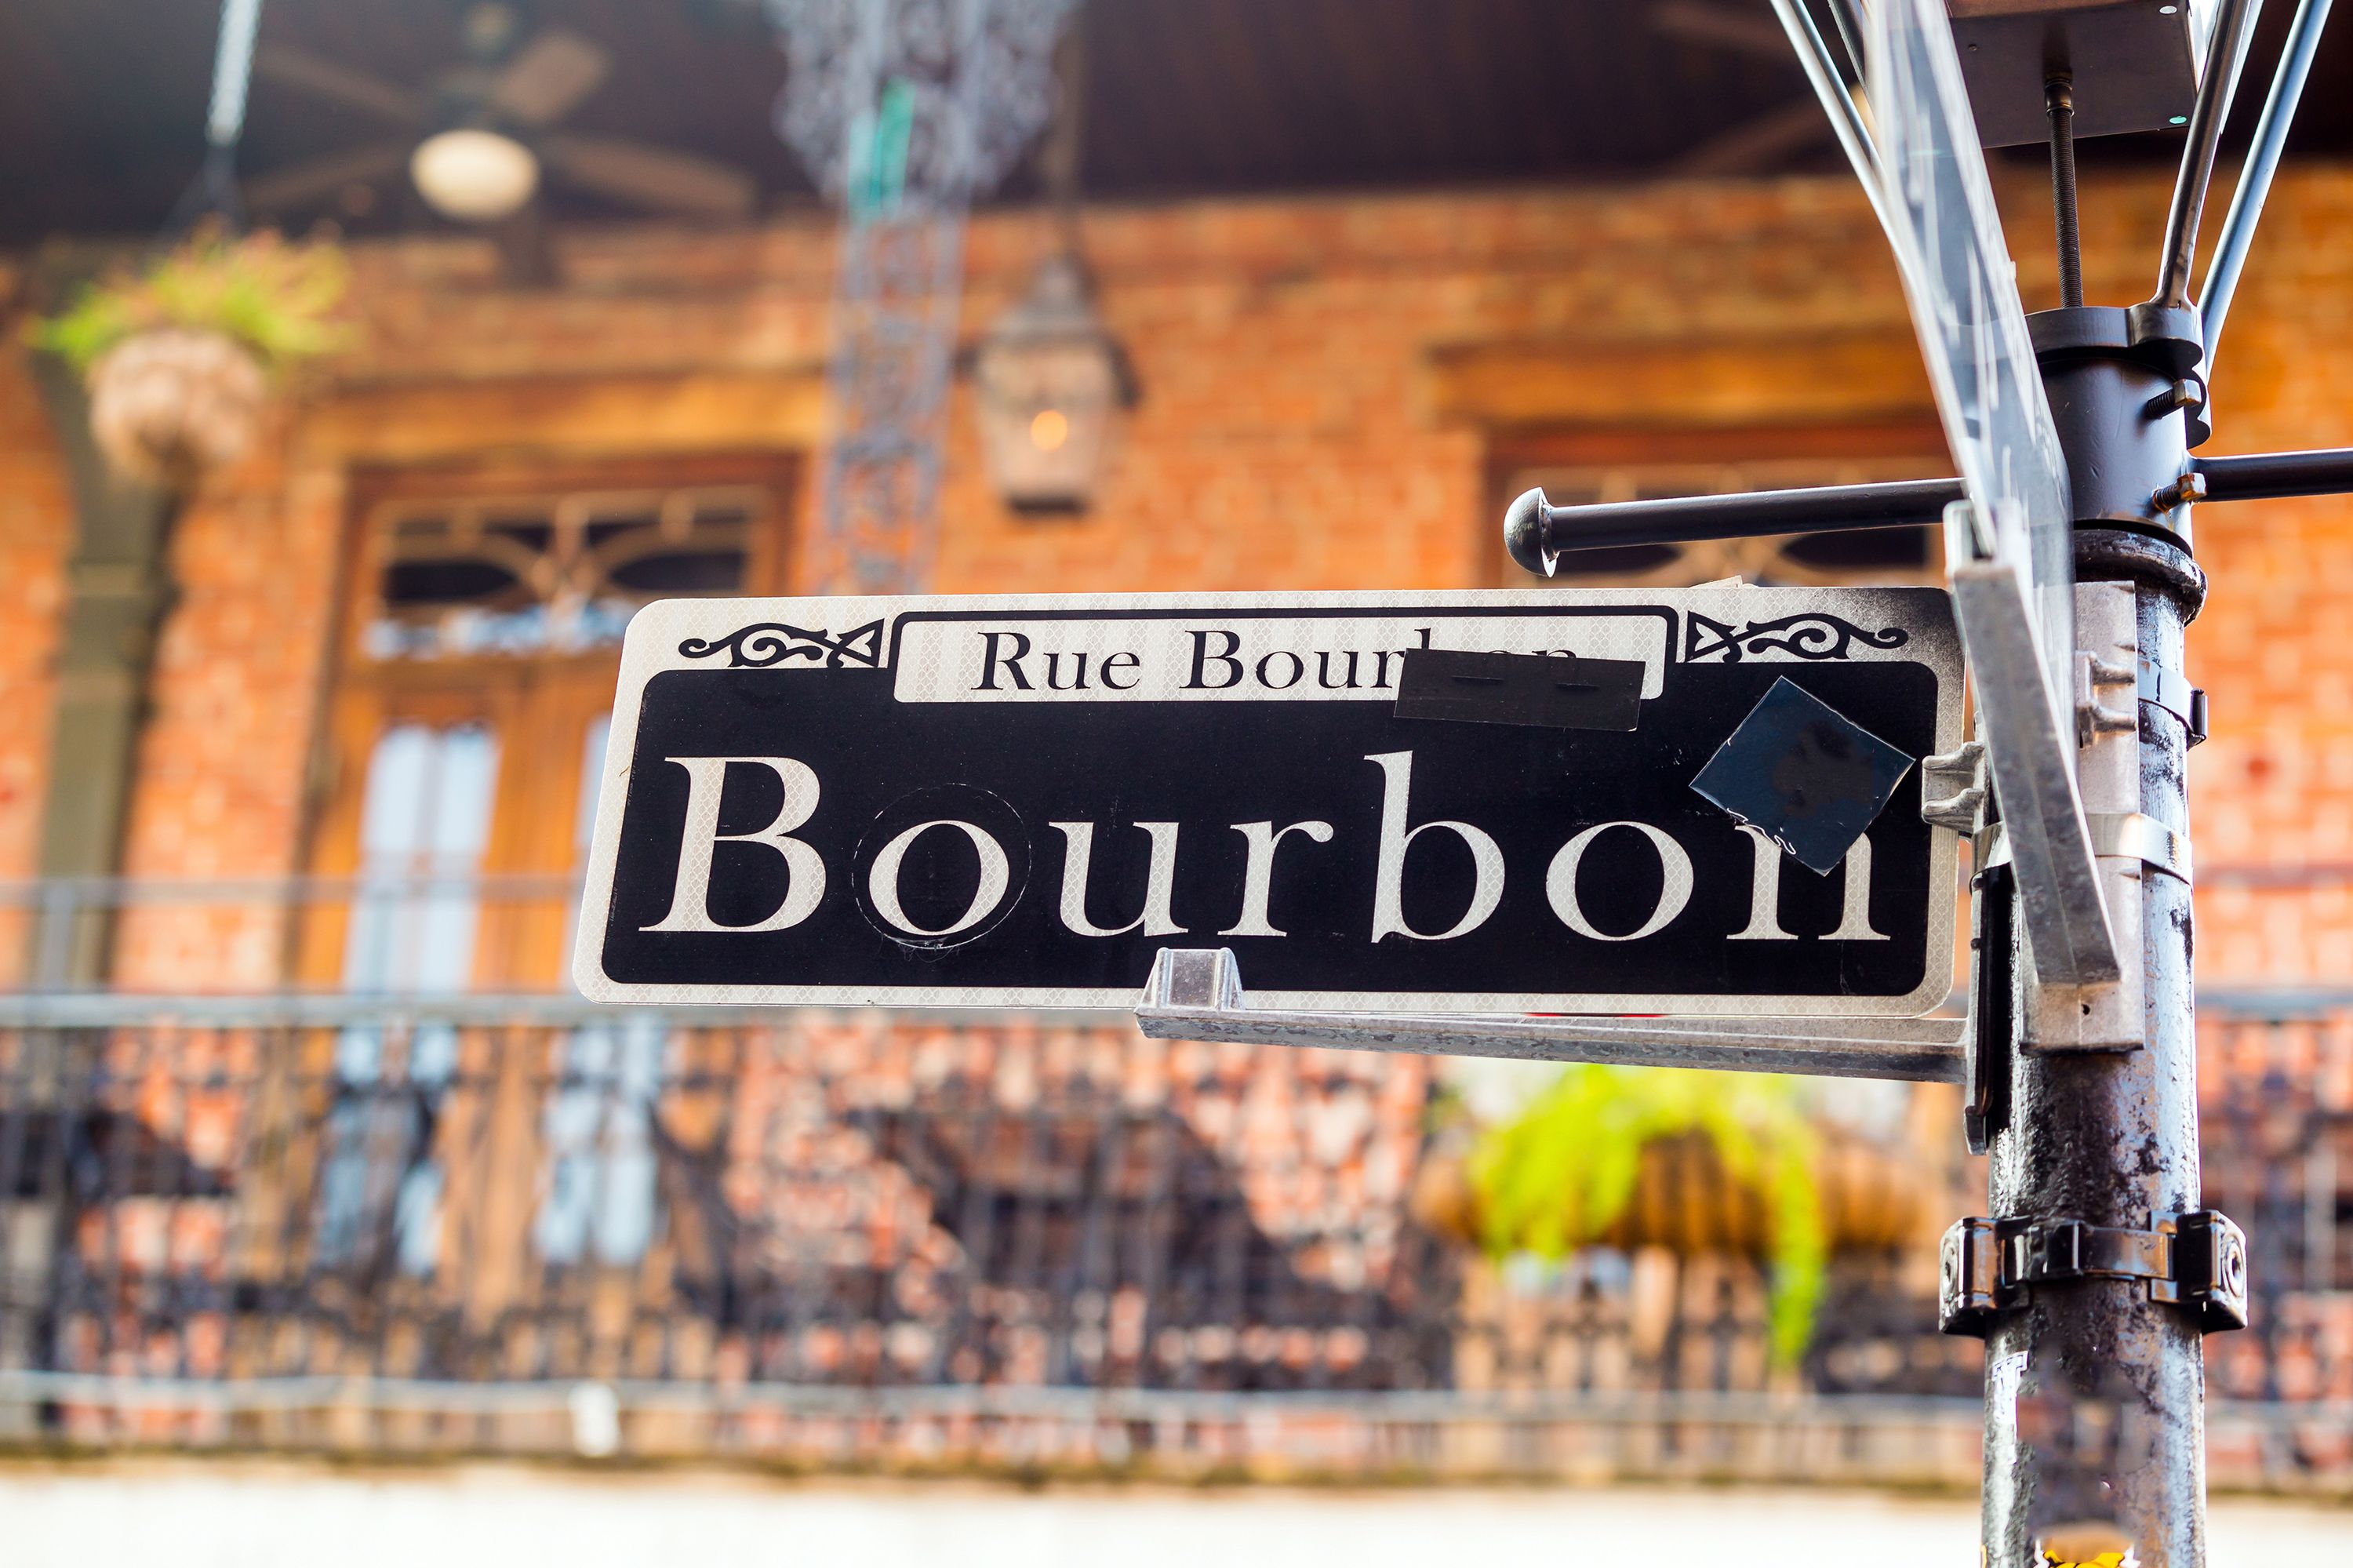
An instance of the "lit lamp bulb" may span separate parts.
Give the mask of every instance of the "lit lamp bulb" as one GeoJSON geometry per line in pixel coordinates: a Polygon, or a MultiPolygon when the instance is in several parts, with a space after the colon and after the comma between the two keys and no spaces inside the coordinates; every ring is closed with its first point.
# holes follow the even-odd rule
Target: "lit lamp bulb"
{"type": "Polygon", "coordinates": [[[1070,440],[1071,423],[1067,415],[1056,408],[1050,408],[1039,411],[1030,421],[1029,435],[1032,445],[1040,452],[1052,453],[1060,450],[1070,440]]]}
{"type": "Polygon", "coordinates": [[[411,157],[410,171],[416,186],[429,205],[444,216],[461,222],[488,223],[511,216],[531,199],[540,176],[538,160],[529,148],[511,137],[491,131],[463,128],[438,132],[419,144],[411,157]]]}

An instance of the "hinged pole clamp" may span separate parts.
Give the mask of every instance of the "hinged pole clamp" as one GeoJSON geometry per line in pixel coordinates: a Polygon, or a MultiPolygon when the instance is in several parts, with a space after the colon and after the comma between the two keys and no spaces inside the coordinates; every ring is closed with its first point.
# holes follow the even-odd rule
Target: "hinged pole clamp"
{"type": "Polygon", "coordinates": [[[2245,1238],[2237,1224],[2217,1211],[2199,1210],[2161,1222],[2148,1232],[2101,1226],[2073,1219],[2042,1220],[1972,1217],[1957,1221],[1943,1237],[1939,1290],[1939,1327],[1947,1333],[1984,1338],[1998,1315],[2023,1307],[2029,1287],[2084,1279],[2107,1278],[2147,1281],[2152,1301],[2181,1306],[2194,1313],[2203,1333],[2245,1328],[2248,1319],[2248,1266],[2245,1238]]]}

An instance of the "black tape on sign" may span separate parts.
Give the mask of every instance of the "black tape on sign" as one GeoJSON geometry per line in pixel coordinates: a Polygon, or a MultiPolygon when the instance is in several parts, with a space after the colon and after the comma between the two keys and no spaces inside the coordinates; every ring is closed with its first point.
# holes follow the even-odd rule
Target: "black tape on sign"
{"type": "Polygon", "coordinates": [[[1913,765],[1913,758],[1784,677],[1778,680],[1693,780],[1694,789],[1742,822],[1755,825],[1808,868],[1825,875],[1834,869],[1885,807],[1897,785],[1913,765]]]}
{"type": "Polygon", "coordinates": [[[1538,727],[1628,731],[1637,729],[1644,665],[1641,662],[1577,658],[1556,655],[1413,649],[1404,654],[1395,713],[1398,717],[1485,723],[1538,727]]]}

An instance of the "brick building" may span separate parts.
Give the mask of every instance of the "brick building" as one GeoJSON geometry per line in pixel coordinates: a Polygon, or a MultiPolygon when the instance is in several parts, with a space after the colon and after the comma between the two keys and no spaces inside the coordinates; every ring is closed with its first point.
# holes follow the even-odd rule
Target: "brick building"
{"type": "MultiPolygon", "coordinates": [[[[941,591],[1473,586],[1504,583],[1496,502],[1529,475],[1623,493],[1768,477],[1926,471],[1945,461],[1895,277],[1867,207],[1841,178],[1611,190],[1203,200],[1090,209],[1083,228],[1103,309],[1145,385],[1096,509],[1081,519],[1030,520],[997,503],[980,471],[965,387],[953,418],[935,586],[941,591]]],[[[391,524],[457,499],[732,488],[757,496],[745,588],[788,588],[818,440],[831,228],[812,218],[720,235],[641,228],[564,236],[564,284],[531,292],[501,288],[490,246],[447,237],[355,244],[362,341],[277,408],[265,450],[208,484],[175,522],[164,564],[170,584],[122,830],[120,870],[135,878],[275,875],[338,863],[373,736],[346,726],[382,690],[364,637],[391,524]]],[[[2196,673],[2213,697],[2213,735],[2193,763],[2200,847],[2200,984],[2211,989],[2331,986],[2353,961],[2353,840],[2342,723],[2353,661],[2327,632],[2345,506],[2317,499],[2211,510],[2199,518],[2199,549],[2219,588],[2191,634],[2196,673]]],[[[2353,351],[2352,176],[2301,168],[2284,178],[2215,393],[2231,409],[2217,450],[2318,446],[2342,433],[2334,387],[2353,351]]],[[[6,576],[0,870],[35,877],[75,548],[72,481],[23,357],[0,364],[6,576]]],[[[113,965],[120,984],[219,989],[277,983],[284,956],[274,936],[190,947],[147,936],[131,921],[113,965]]],[[[2119,298],[2134,289],[2162,221],[2165,182],[2152,174],[2095,182],[2085,207],[2087,284],[2119,298]]],[[[1053,240],[1048,221],[1008,211],[980,217],[970,236],[966,323],[983,323],[1014,298],[1053,240]]],[[[559,765],[499,805],[518,821],[569,813],[577,773],[559,765]]],[[[1808,575],[1808,565],[1711,550],[1648,576],[1808,575]]],[[[571,842],[522,843],[519,828],[491,852],[506,871],[565,872],[571,842]]],[[[575,753],[599,694],[589,689],[548,738],[575,753]]],[[[2022,239],[2041,223],[2033,181],[2009,191],[2022,239]]],[[[2031,243],[2020,245],[2030,302],[2053,289],[2031,243]]]]}
{"type": "MultiPolygon", "coordinates": [[[[501,530],[508,613],[550,611],[558,582],[624,600],[657,592],[660,564],[703,558],[725,589],[784,592],[800,582],[826,417],[823,376],[837,229],[807,205],[735,226],[569,221],[554,229],[554,283],[514,287],[489,240],[446,231],[354,237],[355,341],[278,400],[259,450],[189,496],[146,555],[108,555],[86,526],[92,479],[28,355],[0,353],[0,878],[16,890],[0,970],[21,988],[65,978],[154,995],[558,990],[581,808],[617,659],[610,630],[507,641],[463,617],[485,535],[501,530]],[[473,897],[454,957],[385,926],[363,896],[370,875],[421,871],[508,882],[473,897]],[[55,824],[113,804],[53,762],[126,678],[139,686],[118,814],[76,838],[55,824]],[[108,879],[100,935],[45,950],[36,914],[58,876],[108,879]],[[106,642],[106,614],[125,604],[153,607],[153,655],[106,642]],[[398,797],[434,820],[389,824],[373,800],[398,797]]],[[[1609,497],[1948,472],[1898,281],[1869,206],[1838,172],[1658,177],[1626,184],[1580,186],[1525,167],[1504,184],[1409,165],[1381,190],[1303,177],[1288,193],[1198,189],[1091,202],[1079,226],[1100,309],[1142,386],[1092,512],[1041,520],[1007,507],[981,472],[967,377],[955,388],[934,588],[940,592],[1480,587],[1521,581],[1499,549],[1502,503],[1525,486],[1609,497]]],[[[2212,735],[2191,761],[2199,849],[2199,978],[2215,1043],[2209,1094],[2294,1092],[2336,1149],[2353,1086],[2353,650],[2334,618],[2353,611],[2353,503],[2316,499],[2207,509],[2196,525],[2214,597],[2190,634],[2191,675],[2212,694],[2212,735]]],[[[1332,1337],[1398,1308],[1414,1120],[1430,1081],[1416,1064],[1366,1070],[1271,1052],[1261,1065],[1059,1067],[1055,1089],[1161,1107],[1227,1171],[1261,1246],[1298,1291],[1353,1292],[1357,1304],[1315,1316],[1314,1383],[1345,1384],[1365,1345],[1332,1337]],[[1295,1153],[1344,1101],[1358,1119],[1323,1153],[1295,1153]]],[[[2353,169],[2315,159],[2282,177],[2215,381],[2221,451],[2326,446],[2353,438],[2353,169]]],[[[910,1069],[891,1048],[834,1088],[829,1118],[863,1140],[850,1155],[761,1142],[792,1071],[745,1079],[734,1154],[703,1169],[720,1192],[746,1171],[837,1158],[830,1202],[878,1240],[859,1268],[952,1274],[985,1248],[930,1234],[978,1145],[909,1142],[910,1069]],[[937,1166],[920,1202],[899,1174],[937,1166]]],[[[2271,1356],[2229,1389],[2250,1399],[2353,1393],[2340,1213],[2353,1194],[2352,1149],[2295,1191],[2306,1216],[2292,1389],[2271,1356]]],[[[1599,564],[1620,580],[1936,580],[1926,531],[1848,546],[1829,537],[1702,547],[1599,564]]],[[[2127,162],[2086,173],[2085,287],[2095,301],[2146,293],[2170,181],[2163,170],[2127,162]]],[[[626,1041],[583,1067],[577,1030],[512,1098],[480,1040],[448,1047],[478,1122],[564,1143],[560,1083],[618,1083],[626,1041]]],[[[1016,300],[1059,239],[1051,214],[1017,199],[977,215],[965,240],[965,336],[1016,300]]],[[[1017,1286],[997,1279],[987,1375],[1038,1383],[1083,1329],[1102,1356],[1148,1357],[1114,1283],[1054,1344],[1023,1340],[1017,1286]]],[[[202,1073],[190,1057],[159,1065],[153,1037],[120,1061],[129,1105],[202,1165],[202,1073]]],[[[310,1037],[308,1084],[420,1069],[428,1030],[310,1037]]],[[[2055,302],[2042,175],[2027,163],[1999,170],[2030,308],[2055,302]]],[[[809,1379],[805,1321],[786,1352],[749,1338],[660,1351],[645,1368],[809,1379]]],[[[472,1257],[559,1250],[544,1199],[470,1211],[472,1257]]],[[[2218,1185],[2254,1192],[2282,1159],[2312,1155],[2308,1128],[2271,1154],[2218,1139],[2218,1185]]],[[[36,309],[56,243],[0,257],[0,313],[36,309]]],[[[628,1375],[628,1306],[574,1374],[628,1375]]],[[[695,1208],[681,1162],[646,1155],[672,1217],[695,1208]]],[[[836,1358],[953,1357],[956,1345],[881,1339],[836,1358]]],[[[516,1377],[547,1344],[526,1330],[490,1343],[516,1377]]],[[[970,1073],[1021,1103],[986,1039],[970,1073]]],[[[687,1281],[695,1243],[683,1221],[661,1267],[687,1281]]],[[[227,1024],[204,1036],[224,1060],[258,1047],[227,1024]]],[[[119,1324],[91,1363],[137,1362],[119,1324]]],[[[382,1218],[390,1246],[452,1247],[382,1218]]],[[[349,1210],[390,1217],[406,1199],[387,1188],[349,1210]]],[[[434,1364],[376,1342],[376,1372],[434,1364]]],[[[742,1194],[713,1211],[747,1224],[765,1199],[742,1194]]],[[[1932,1102],[1915,1119],[1947,1137],[1957,1118],[1932,1102]]],[[[1172,1357],[1197,1377],[1208,1352],[1186,1340],[1172,1357]]],[[[301,1354],[269,1371],[350,1365],[301,1354]]],[[[1278,1311],[1261,1362],[1283,1361],[1278,1311]]]]}

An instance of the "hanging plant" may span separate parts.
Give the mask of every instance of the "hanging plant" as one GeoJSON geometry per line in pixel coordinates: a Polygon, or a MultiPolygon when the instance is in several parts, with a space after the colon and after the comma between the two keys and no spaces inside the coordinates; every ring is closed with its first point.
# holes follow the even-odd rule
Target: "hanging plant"
{"type": "Polygon", "coordinates": [[[1818,1176],[1824,1143],[1788,1079],[1774,1076],[1582,1065],[1572,1067],[1511,1121],[1487,1131],[1471,1151],[1465,1174],[1478,1237],[1493,1255],[1526,1252],[1555,1259],[1594,1243],[1667,1245],[1686,1252],[1719,1246],[1762,1252],[1770,1272],[1769,1342],[1776,1365],[1793,1366],[1803,1354],[1825,1287],[1831,1240],[1818,1176]],[[1701,1205],[1680,1200],[1710,1184],[1727,1189],[1724,1202],[1701,1205]],[[1660,1204],[1635,1206],[1638,1190],[1662,1196],[1660,1204]]]}
{"type": "Polygon", "coordinates": [[[348,287],[348,267],[340,250],[330,245],[290,243],[272,232],[234,237],[209,228],[142,270],[117,273],[85,288],[67,311],[35,323],[30,341],[68,359],[86,378],[93,439],[110,461],[133,477],[175,488],[187,488],[206,472],[233,461],[250,448],[271,380],[291,365],[332,350],[344,336],[335,315],[348,287]]]}

